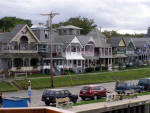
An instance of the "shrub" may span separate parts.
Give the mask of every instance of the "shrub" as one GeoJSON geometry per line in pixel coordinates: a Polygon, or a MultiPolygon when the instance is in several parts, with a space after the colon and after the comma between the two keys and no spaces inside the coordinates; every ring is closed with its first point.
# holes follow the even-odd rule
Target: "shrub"
{"type": "Polygon", "coordinates": [[[90,72],[94,71],[94,68],[90,67],[85,69],[86,72],[90,72]]]}
{"type": "Polygon", "coordinates": [[[95,67],[95,71],[99,71],[100,69],[100,67],[95,67]]]}
{"type": "Polygon", "coordinates": [[[108,69],[107,65],[106,67],[102,67],[102,70],[108,70],[108,69]]]}

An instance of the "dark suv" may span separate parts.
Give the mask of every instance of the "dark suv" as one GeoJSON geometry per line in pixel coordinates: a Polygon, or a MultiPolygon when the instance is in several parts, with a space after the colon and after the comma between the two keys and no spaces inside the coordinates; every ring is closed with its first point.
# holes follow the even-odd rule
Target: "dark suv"
{"type": "Polygon", "coordinates": [[[132,91],[137,92],[142,92],[143,91],[143,87],[136,84],[137,83],[131,82],[118,82],[116,85],[115,89],[117,93],[124,93],[132,91]]]}
{"type": "Polygon", "coordinates": [[[46,105],[51,105],[49,104],[54,105],[56,104],[56,98],[62,98],[69,97],[70,101],[73,101],[71,102],[76,103],[78,98],[78,96],[76,95],[71,94],[68,90],[62,89],[48,89],[44,91],[42,95],[42,101],[44,101],[46,105]]]}
{"type": "Polygon", "coordinates": [[[145,90],[149,90],[150,92],[150,78],[141,78],[143,79],[139,79],[138,85],[142,86],[144,89],[145,90]]]}
{"type": "Polygon", "coordinates": [[[97,85],[91,85],[87,86],[84,86],[80,91],[80,95],[79,95],[83,101],[84,100],[87,98],[90,98],[96,100],[99,98],[104,97],[105,97],[107,92],[108,92],[104,87],[97,85]]]}

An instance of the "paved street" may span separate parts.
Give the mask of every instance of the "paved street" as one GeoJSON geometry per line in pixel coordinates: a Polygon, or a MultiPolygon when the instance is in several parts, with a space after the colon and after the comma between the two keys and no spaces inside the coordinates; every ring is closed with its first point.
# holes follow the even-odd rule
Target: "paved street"
{"type": "MultiPolygon", "coordinates": [[[[41,90],[32,90],[32,99],[30,107],[31,106],[37,107],[40,106],[45,106],[45,103],[41,101],[41,97],[44,89],[39,89],[41,90]]],[[[21,97],[28,97],[28,91],[22,90],[23,91],[11,92],[6,92],[4,93],[4,97],[12,97],[16,96],[21,97]]],[[[82,84],[81,86],[77,86],[67,87],[63,87],[61,88],[68,89],[71,93],[75,94],[79,94],[80,89],[84,86],[82,84]]],[[[114,87],[115,83],[113,82],[109,83],[105,83],[99,84],[102,86],[111,91],[115,90],[114,89],[114,87]]],[[[80,102],[80,99],[79,100],[80,102]]]]}

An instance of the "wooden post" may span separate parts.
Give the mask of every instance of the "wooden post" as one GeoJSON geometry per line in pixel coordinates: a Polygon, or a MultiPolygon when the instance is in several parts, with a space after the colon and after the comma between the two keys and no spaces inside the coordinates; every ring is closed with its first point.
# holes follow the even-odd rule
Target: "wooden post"
{"type": "Polygon", "coordinates": [[[0,92],[0,109],[2,106],[2,92],[0,92]]]}

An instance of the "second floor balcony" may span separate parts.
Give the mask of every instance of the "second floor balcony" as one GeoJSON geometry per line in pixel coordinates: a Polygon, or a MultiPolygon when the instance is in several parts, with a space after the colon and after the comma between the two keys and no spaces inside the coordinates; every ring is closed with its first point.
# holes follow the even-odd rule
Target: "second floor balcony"
{"type": "Polygon", "coordinates": [[[0,47],[0,53],[34,53],[38,52],[38,44],[33,43],[31,44],[17,44],[19,45],[15,44],[1,44],[0,47]]]}

